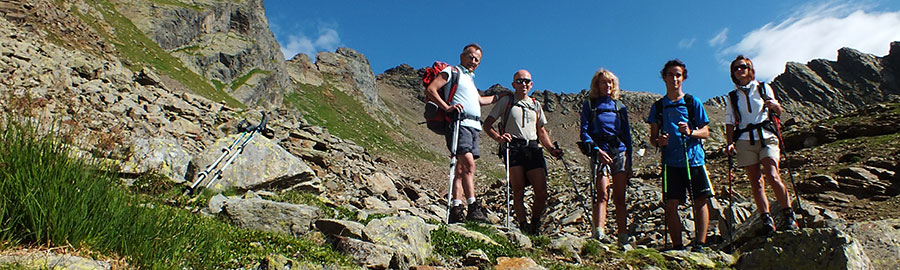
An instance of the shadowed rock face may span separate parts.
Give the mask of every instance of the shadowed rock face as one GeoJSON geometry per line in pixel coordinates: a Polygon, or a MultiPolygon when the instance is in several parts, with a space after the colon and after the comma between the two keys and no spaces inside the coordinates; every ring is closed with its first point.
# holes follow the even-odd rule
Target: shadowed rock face
{"type": "Polygon", "coordinates": [[[262,105],[274,107],[282,103],[283,89],[288,89],[289,81],[280,48],[268,26],[263,6],[263,1],[257,0],[239,2],[201,1],[193,1],[194,6],[181,6],[152,3],[148,1],[139,0],[116,3],[118,9],[132,20],[137,27],[162,48],[182,60],[188,68],[210,80],[216,80],[224,84],[228,93],[246,105],[262,105]],[[234,83],[243,79],[244,83],[234,83]]]}
{"type": "MultiPolygon", "coordinates": [[[[847,113],[861,108],[868,104],[889,101],[893,95],[900,95],[900,41],[891,42],[890,53],[883,57],[866,54],[850,48],[843,48],[838,51],[837,61],[815,59],[806,64],[788,62],[785,67],[785,71],[771,82],[776,98],[780,100],[788,112],[796,121],[807,122],[826,118],[835,115],[847,113]]],[[[710,100],[705,104],[724,108],[727,96],[720,96],[710,100]]]]}

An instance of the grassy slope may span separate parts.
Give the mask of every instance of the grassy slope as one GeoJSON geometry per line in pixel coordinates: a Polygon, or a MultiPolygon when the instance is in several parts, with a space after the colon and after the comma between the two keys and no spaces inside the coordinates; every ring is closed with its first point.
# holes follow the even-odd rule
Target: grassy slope
{"type": "Polygon", "coordinates": [[[409,137],[399,133],[399,129],[391,125],[380,122],[367,112],[360,103],[345,93],[335,89],[331,85],[326,83],[321,86],[315,86],[303,84],[298,85],[298,91],[290,93],[285,97],[286,103],[304,112],[304,117],[312,124],[326,127],[331,134],[341,138],[353,141],[357,144],[381,154],[392,154],[412,158],[424,159],[436,162],[445,160],[435,153],[426,149],[414,142],[404,139],[409,137]]]}

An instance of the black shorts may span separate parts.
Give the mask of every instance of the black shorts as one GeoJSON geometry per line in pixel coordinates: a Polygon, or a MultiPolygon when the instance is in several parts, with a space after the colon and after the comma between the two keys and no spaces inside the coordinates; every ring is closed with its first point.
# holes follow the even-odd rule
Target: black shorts
{"type": "Polygon", "coordinates": [[[538,148],[527,147],[523,148],[510,148],[509,151],[510,159],[509,161],[510,167],[523,166],[525,172],[535,169],[546,169],[546,162],[543,153],[543,148],[538,148]]]}
{"type": "MultiPolygon", "coordinates": [[[[677,167],[665,166],[665,170],[663,174],[663,196],[665,200],[685,200],[688,187],[688,179],[687,170],[683,167],[677,167]]],[[[696,166],[690,168],[691,176],[690,186],[693,190],[691,198],[692,200],[698,197],[710,197],[715,195],[715,194],[708,176],[707,171],[705,166],[696,166]]]]}
{"type": "MultiPolygon", "coordinates": [[[[546,173],[546,162],[543,153],[543,148],[537,147],[530,147],[512,148],[509,149],[509,157],[510,155],[509,164],[510,168],[518,166],[522,166],[525,173],[534,169],[545,169],[545,175],[546,173]]],[[[524,186],[528,186],[532,184],[530,178],[529,180],[526,176],[524,186]]]]}

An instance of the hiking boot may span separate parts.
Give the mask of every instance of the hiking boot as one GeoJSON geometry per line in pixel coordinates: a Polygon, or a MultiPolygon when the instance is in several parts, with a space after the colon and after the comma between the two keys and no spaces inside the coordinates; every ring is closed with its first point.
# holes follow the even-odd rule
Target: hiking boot
{"type": "Polygon", "coordinates": [[[776,226],[774,225],[774,221],[772,217],[767,213],[761,216],[763,225],[761,232],[762,233],[767,235],[772,233],[776,231],[776,226]]]}
{"type": "Polygon", "coordinates": [[[618,234],[617,237],[617,244],[620,246],[624,246],[629,244],[629,235],[627,234],[618,234]]]}
{"type": "Polygon", "coordinates": [[[785,222],[782,228],[784,230],[789,231],[798,230],[799,228],[797,221],[795,219],[794,214],[790,209],[786,209],[785,212],[785,222]]]}
{"type": "Polygon", "coordinates": [[[459,205],[451,207],[450,212],[448,223],[449,224],[459,223],[463,221],[464,217],[465,217],[464,208],[462,205],[459,205]]]}
{"type": "Polygon", "coordinates": [[[489,223],[487,216],[486,211],[482,206],[480,200],[477,200],[468,206],[468,214],[466,217],[466,221],[474,221],[484,223],[489,223]]]}
{"type": "Polygon", "coordinates": [[[595,228],[592,233],[590,238],[598,241],[601,242],[606,238],[606,235],[603,229],[599,228],[595,228]]]}
{"type": "Polygon", "coordinates": [[[697,242],[699,243],[692,243],[690,247],[692,247],[689,249],[693,252],[699,252],[703,251],[703,250],[706,245],[705,243],[701,243],[697,242]]]}

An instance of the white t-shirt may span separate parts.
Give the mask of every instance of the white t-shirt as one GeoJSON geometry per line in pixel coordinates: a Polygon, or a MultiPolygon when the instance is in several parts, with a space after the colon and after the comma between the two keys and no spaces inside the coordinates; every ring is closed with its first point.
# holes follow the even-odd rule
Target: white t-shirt
{"type": "MultiPolygon", "coordinates": [[[[752,81],[749,85],[749,92],[739,88],[737,90],[737,101],[740,114],[741,123],[735,127],[735,130],[744,128],[748,125],[761,123],[768,119],[767,109],[764,106],[765,102],[757,88],[760,82],[752,81]],[[747,107],[749,98],[749,109],[747,107]]],[[[730,97],[726,97],[727,100],[726,105],[725,123],[729,125],[734,125],[735,120],[734,111],[731,104],[730,97]]],[[[759,135],[757,130],[754,130],[742,133],[738,140],[749,140],[749,132],[754,132],[754,137],[758,138],[759,135]]],[[[766,139],[777,137],[771,132],[762,128],[763,137],[766,139]]],[[[773,98],[770,85],[766,85],[763,89],[766,95],[773,98]]]]}
{"type": "MultiPolygon", "coordinates": [[[[462,104],[464,108],[464,114],[470,117],[479,117],[480,119],[481,113],[480,103],[479,101],[480,95],[473,79],[474,73],[461,66],[457,66],[459,77],[457,89],[453,98],[449,105],[462,104]]],[[[466,119],[462,121],[461,125],[473,128],[480,131],[482,127],[480,121],[472,119],[466,119]]],[[[452,79],[452,74],[451,70],[452,66],[449,66],[441,71],[448,74],[448,84],[452,79]]]]}

